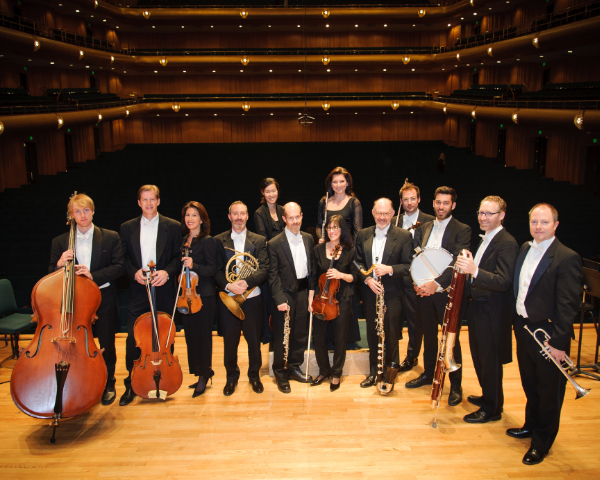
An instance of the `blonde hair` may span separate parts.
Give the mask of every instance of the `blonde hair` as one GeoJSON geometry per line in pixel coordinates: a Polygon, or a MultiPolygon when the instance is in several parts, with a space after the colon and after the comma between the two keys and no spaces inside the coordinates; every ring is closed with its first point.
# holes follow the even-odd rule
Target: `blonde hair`
{"type": "Polygon", "coordinates": [[[484,198],[480,203],[481,204],[488,201],[497,203],[501,212],[506,212],[507,206],[506,202],[501,198],[502,197],[492,195],[484,198]]]}
{"type": "Polygon", "coordinates": [[[158,187],[154,185],[147,184],[140,187],[138,191],[138,202],[141,198],[142,193],[146,191],[150,191],[154,193],[156,197],[156,199],[160,199],[160,191],[158,187]]]}
{"type": "Polygon", "coordinates": [[[72,196],[68,204],[68,213],[72,213],[75,203],[85,208],[88,207],[93,211],[95,210],[94,201],[87,195],[83,193],[72,196]]]}

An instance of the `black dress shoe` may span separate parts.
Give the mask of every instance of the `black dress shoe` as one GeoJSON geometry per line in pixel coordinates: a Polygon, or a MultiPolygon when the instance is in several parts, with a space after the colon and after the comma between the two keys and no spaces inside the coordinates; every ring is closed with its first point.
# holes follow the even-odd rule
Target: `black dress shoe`
{"type": "Polygon", "coordinates": [[[401,372],[409,371],[415,366],[418,364],[418,358],[412,359],[411,359],[407,356],[401,363],[398,371],[401,372]]]}
{"type": "Polygon", "coordinates": [[[223,390],[223,394],[226,396],[230,396],[235,392],[235,388],[237,384],[237,382],[227,382],[223,390]]]}
{"type": "Polygon", "coordinates": [[[299,369],[295,369],[291,370],[288,377],[289,380],[293,380],[302,383],[308,383],[312,382],[313,378],[309,375],[306,377],[304,373],[299,369]]]}
{"type": "Polygon", "coordinates": [[[522,462],[527,465],[536,465],[542,462],[547,453],[533,448],[530,448],[527,452],[523,458],[522,462]]]}
{"type": "Polygon", "coordinates": [[[258,394],[263,393],[264,389],[264,387],[261,381],[260,380],[250,381],[253,391],[258,394]]]}
{"type": "Polygon", "coordinates": [[[125,392],[121,397],[119,403],[120,406],[125,406],[129,404],[134,400],[136,395],[135,394],[132,389],[133,388],[127,388],[125,392]]]}
{"type": "Polygon", "coordinates": [[[433,381],[433,377],[428,377],[423,373],[418,377],[406,383],[405,386],[407,388],[418,388],[422,386],[428,385],[432,385],[433,381]]]}
{"type": "Polygon", "coordinates": [[[462,388],[460,387],[451,387],[451,389],[448,400],[448,405],[452,406],[456,406],[460,404],[462,401],[462,388]]]}
{"type": "Polygon", "coordinates": [[[317,386],[322,384],[325,380],[329,378],[329,375],[325,376],[322,376],[320,375],[310,383],[310,386],[317,386]]]}
{"type": "Polygon", "coordinates": [[[479,407],[482,407],[484,402],[483,397],[484,396],[479,396],[470,395],[467,399],[469,403],[479,407]]]}
{"type": "Polygon", "coordinates": [[[341,385],[341,380],[336,384],[330,383],[330,391],[333,392],[339,389],[341,385]]]}
{"type": "Polygon", "coordinates": [[[464,421],[468,423],[477,423],[481,424],[483,423],[487,423],[491,421],[499,421],[502,417],[500,413],[493,415],[480,409],[464,416],[464,421]]]}
{"type": "Polygon", "coordinates": [[[524,439],[531,438],[532,434],[531,430],[528,430],[524,428],[511,428],[506,430],[506,434],[514,438],[520,439],[524,439]]]}
{"type": "Polygon", "coordinates": [[[373,375],[369,375],[360,383],[360,387],[363,388],[367,388],[375,385],[376,383],[376,377],[373,375]]]}
{"type": "Polygon", "coordinates": [[[197,382],[193,384],[188,386],[188,388],[193,389],[195,389],[197,386],[198,382],[197,382]]]}
{"type": "Polygon", "coordinates": [[[101,402],[104,406],[112,404],[115,401],[116,397],[116,391],[114,386],[106,386],[105,390],[104,390],[101,402]]]}
{"type": "Polygon", "coordinates": [[[277,381],[277,384],[279,391],[285,394],[291,393],[291,388],[288,380],[284,379],[277,381]]]}

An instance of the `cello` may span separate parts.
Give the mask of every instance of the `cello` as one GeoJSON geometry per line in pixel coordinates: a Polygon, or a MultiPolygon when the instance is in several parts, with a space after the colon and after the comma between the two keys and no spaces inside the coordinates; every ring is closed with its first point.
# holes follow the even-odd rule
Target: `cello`
{"type": "MultiPolygon", "coordinates": [[[[319,279],[319,294],[314,297],[312,305],[313,314],[319,319],[329,321],[334,319],[340,314],[339,309],[339,303],[336,298],[336,295],[340,287],[340,279],[327,279],[327,273],[323,273],[319,279]]],[[[331,269],[341,248],[339,243],[334,249],[329,267],[331,269]]]]}
{"type": "Polygon", "coordinates": [[[107,369],[102,354],[103,350],[97,348],[93,339],[92,325],[97,319],[96,313],[101,303],[101,292],[95,282],[85,276],[75,274],[77,223],[69,212],[67,224],[70,228],[68,247],[73,251],[73,259],[66,262],[63,268],[45,276],[37,282],[32,291],[33,319],[37,321],[36,331],[30,344],[20,354],[11,376],[11,396],[17,407],[29,416],[42,419],[52,419],[53,433],[50,442],[55,443],[56,428],[61,418],[71,417],[84,413],[101,399],[107,380],[107,369]]]}
{"type": "MultiPolygon", "coordinates": [[[[202,307],[202,301],[200,295],[195,291],[198,283],[198,276],[195,272],[191,271],[189,267],[184,266],[179,277],[179,288],[181,292],[177,299],[177,310],[184,315],[193,314],[199,312],[202,307]],[[182,288],[182,283],[185,278],[185,288],[182,288]]],[[[188,239],[182,249],[183,257],[189,257],[191,250],[192,235],[189,235],[188,239]]]]}
{"type": "Polygon", "coordinates": [[[150,311],[139,316],[136,320],[133,328],[136,347],[141,349],[140,359],[134,361],[131,377],[131,386],[136,395],[148,399],[153,398],[165,400],[167,396],[175,393],[181,386],[183,379],[182,371],[177,357],[170,352],[175,341],[175,326],[171,316],[163,312],[157,312],[155,308],[155,287],[151,284],[151,280],[155,273],[156,265],[152,260],[148,265],[150,272],[146,276],[146,288],[148,295],[150,307],[150,311]]]}

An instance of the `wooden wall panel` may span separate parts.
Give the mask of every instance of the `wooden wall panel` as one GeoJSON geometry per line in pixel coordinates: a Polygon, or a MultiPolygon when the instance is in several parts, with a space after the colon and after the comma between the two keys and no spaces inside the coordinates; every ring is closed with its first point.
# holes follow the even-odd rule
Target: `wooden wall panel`
{"type": "Polygon", "coordinates": [[[64,132],[62,131],[45,131],[37,133],[34,137],[36,145],[38,161],[38,171],[40,175],[53,175],[57,173],[66,171],[66,156],[64,136],[64,132]]]}
{"type": "Polygon", "coordinates": [[[554,131],[549,133],[548,137],[546,167],[546,177],[556,179],[554,180],[568,181],[574,184],[583,184],[584,180],[587,154],[587,150],[585,146],[585,133],[581,132],[569,133],[561,131],[554,131]]]}
{"type": "Polygon", "coordinates": [[[20,84],[19,78],[19,74],[23,71],[21,67],[14,64],[8,63],[3,62],[0,71],[0,88],[19,88],[20,84]]]}
{"type": "Polygon", "coordinates": [[[484,156],[489,158],[493,158],[497,157],[498,139],[498,135],[499,125],[495,122],[489,122],[477,121],[476,132],[476,141],[475,154],[484,156]]]}
{"type": "Polygon", "coordinates": [[[584,81],[598,81],[600,78],[600,56],[589,56],[584,59],[580,57],[572,57],[549,63],[550,69],[550,83],[586,82],[584,81]]]}
{"type": "Polygon", "coordinates": [[[534,167],[535,147],[535,139],[538,135],[536,130],[516,125],[507,125],[507,133],[505,159],[506,166],[513,166],[519,169],[530,169],[534,167]]]}
{"type": "Polygon", "coordinates": [[[27,178],[25,158],[25,150],[23,145],[24,139],[17,136],[9,137],[3,135],[0,139],[0,192],[7,188],[16,188],[27,183],[27,178]]]}
{"type": "Polygon", "coordinates": [[[75,162],[84,162],[95,157],[93,131],[94,126],[88,125],[90,126],[81,126],[71,130],[73,150],[73,157],[75,162]]]}

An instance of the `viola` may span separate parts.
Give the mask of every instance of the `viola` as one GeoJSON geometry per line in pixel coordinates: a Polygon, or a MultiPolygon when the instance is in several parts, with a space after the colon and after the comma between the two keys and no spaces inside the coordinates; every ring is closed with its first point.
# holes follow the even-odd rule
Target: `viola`
{"type": "MultiPolygon", "coordinates": [[[[200,295],[195,291],[199,280],[198,276],[195,272],[191,271],[189,267],[183,267],[183,271],[179,278],[179,289],[181,292],[177,299],[177,310],[185,315],[198,313],[202,307],[202,301],[200,295]],[[185,278],[185,287],[182,288],[182,283],[185,278]]],[[[182,253],[183,257],[189,257],[191,250],[192,235],[190,234],[187,241],[182,249],[182,253]]]]}
{"type": "Polygon", "coordinates": [[[165,400],[167,396],[174,394],[181,386],[183,379],[182,371],[177,357],[171,353],[175,340],[175,326],[171,316],[163,312],[157,312],[155,306],[155,287],[151,285],[151,280],[154,275],[156,266],[152,260],[148,265],[150,271],[146,278],[146,287],[148,294],[151,311],[141,315],[136,320],[134,326],[134,336],[137,347],[141,349],[140,359],[134,361],[131,377],[132,390],[139,396],[146,399],[155,398],[165,400]]]}
{"type": "MultiPolygon", "coordinates": [[[[325,273],[319,277],[319,294],[314,297],[312,305],[313,315],[319,319],[329,321],[334,319],[340,314],[339,309],[339,303],[336,298],[336,295],[340,287],[340,280],[327,278],[327,274],[325,273]]],[[[329,267],[331,269],[341,248],[339,243],[334,249],[329,267]]]]}
{"type": "Polygon", "coordinates": [[[75,274],[76,252],[76,222],[69,213],[67,223],[70,227],[68,248],[74,252],[73,259],[66,262],[62,269],[45,276],[32,289],[32,306],[37,327],[31,342],[21,353],[11,375],[11,396],[17,407],[29,416],[42,419],[53,419],[53,433],[50,442],[55,443],[55,431],[61,418],[72,417],[86,412],[101,399],[107,380],[107,369],[102,354],[93,340],[92,325],[97,319],[96,313],[101,303],[101,292],[95,282],[85,276],[75,274]]]}

